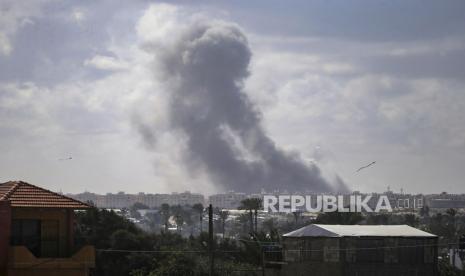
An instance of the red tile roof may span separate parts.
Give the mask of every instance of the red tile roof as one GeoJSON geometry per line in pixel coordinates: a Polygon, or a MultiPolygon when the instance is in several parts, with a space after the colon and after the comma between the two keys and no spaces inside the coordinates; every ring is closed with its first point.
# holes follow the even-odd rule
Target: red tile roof
{"type": "Polygon", "coordinates": [[[23,207],[46,208],[56,208],[79,209],[86,209],[91,208],[91,206],[74,199],[62,195],[39,187],[22,181],[12,181],[0,184],[0,200],[9,200],[12,207],[23,207]]]}

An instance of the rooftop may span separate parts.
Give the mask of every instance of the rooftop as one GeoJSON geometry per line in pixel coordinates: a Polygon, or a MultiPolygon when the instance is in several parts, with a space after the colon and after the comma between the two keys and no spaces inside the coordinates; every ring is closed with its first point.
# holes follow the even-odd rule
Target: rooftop
{"type": "Polygon", "coordinates": [[[11,181],[4,183],[0,183],[0,200],[9,200],[12,207],[24,207],[47,208],[56,208],[79,209],[87,209],[92,207],[79,201],[31,184],[21,181],[11,181]]]}
{"type": "Polygon", "coordinates": [[[296,230],[283,235],[285,237],[344,237],[349,236],[360,237],[364,236],[369,237],[437,237],[434,235],[407,225],[334,225],[312,224],[296,230]]]}

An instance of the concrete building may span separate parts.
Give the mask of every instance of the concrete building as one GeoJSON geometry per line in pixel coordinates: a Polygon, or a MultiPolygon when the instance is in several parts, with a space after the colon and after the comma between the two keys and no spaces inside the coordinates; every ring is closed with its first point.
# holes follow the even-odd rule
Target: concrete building
{"type": "Polygon", "coordinates": [[[437,236],[406,225],[323,225],[313,224],[283,235],[283,248],[285,265],[283,265],[279,275],[304,275],[310,271],[315,275],[350,275],[365,276],[397,275],[414,276],[419,275],[430,276],[437,275],[437,236]]]}
{"type": "Polygon", "coordinates": [[[169,205],[179,205],[183,206],[187,205],[191,206],[198,203],[205,204],[204,196],[202,194],[192,193],[188,191],[181,193],[172,193],[170,199],[169,205]]]}
{"type": "Polygon", "coordinates": [[[0,184],[0,275],[13,276],[59,276],[63,275],[74,276],[89,275],[89,269],[95,267],[95,251],[93,246],[75,247],[73,234],[74,224],[74,210],[91,208],[90,206],[78,201],[24,182],[13,181],[0,184]]]}
{"type": "Polygon", "coordinates": [[[232,191],[227,193],[221,194],[216,194],[209,196],[209,203],[216,207],[223,209],[237,209],[240,205],[242,200],[246,199],[247,195],[244,193],[240,193],[232,192],[232,191]]]}
{"type": "Polygon", "coordinates": [[[433,194],[425,196],[425,203],[429,208],[434,209],[447,209],[451,208],[458,209],[465,209],[465,195],[463,194],[453,194],[445,193],[446,192],[439,194],[433,194]]]}
{"type": "Polygon", "coordinates": [[[123,192],[119,192],[115,194],[111,193],[107,193],[105,196],[104,205],[105,208],[114,208],[119,209],[126,208],[130,206],[135,203],[135,196],[133,195],[127,194],[123,192]]]}
{"type": "Polygon", "coordinates": [[[85,193],[82,193],[74,195],[69,195],[73,198],[82,202],[91,202],[97,207],[103,207],[105,204],[105,196],[93,193],[87,192],[83,192],[85,193]]]}
{"type": "Polygon", "coordinates": [[[177,205],[193,205],[197,203],[205,204],[204,195],[187,191],[182,193],[160,194],[147,194],[143,193],[133,194],[127,194],[123,192],[119,192],[115,194],[111,193],[107,193],[105,196],[87,192],[73,195],[71,194],[67,195],[73,198],[84,202],[91,201],[99,208],[108,208],[117,209],[128,208],[132,205],[138,202],[148,206],[150,208],[157,208],[166,203],[172,206],[177,205]]]}

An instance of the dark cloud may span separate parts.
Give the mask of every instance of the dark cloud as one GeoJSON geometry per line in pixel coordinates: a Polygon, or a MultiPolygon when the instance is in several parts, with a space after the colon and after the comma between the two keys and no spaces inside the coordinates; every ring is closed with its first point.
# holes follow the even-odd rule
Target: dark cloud
{"type": "MultiPolygon", "coordinates": [[[[223,188],[247,192],[256,192],[263,188],[267,190],[278,189],[296,191],[312,190],[318,192],[327,192],[335,190],[321,175],[319,168],[312,164],[305,164],[298,154],[285,152],[277,147],[262,128],[260,114],[242,90],[242,83],[248,75],[248,67],[251,55],[246,38],[236,26],[219,22],[213,24],[198,23],[188,29],[174,46],[155,50],[169,88],[171,124],[173,128],[182,130],[187,136],[187,148],[186,157],[187,165],[192,169],[206,169],[213,182],[223,188]]],[[[148,144],[153,143],[153,135],[146,127],[141,132],[148,144]]],[[[347,190],[344,183],[339,179],[336,190],[347,190]]]]}

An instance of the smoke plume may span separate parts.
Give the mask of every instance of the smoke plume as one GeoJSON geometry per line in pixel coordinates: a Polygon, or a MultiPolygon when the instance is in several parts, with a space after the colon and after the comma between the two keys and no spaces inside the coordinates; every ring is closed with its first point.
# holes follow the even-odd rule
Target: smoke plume
{"type": "MultiPolygon", "coordinates": [[[[261,114],[243,91],[243,83],[249,74],[248,70],[251,54],[246,37],[236,25],[223,22],[198,22],[183,29],[176,39],[171,43],[153,48],[159,76],[164,85],[165,92],[169,98],[169,127],[186,135],[184,157],[185,164],[191,171],[204,170],[212,182],[225,190],[232,190],[244,192],[256,192],[263,188],[268,191],[275,190],[329,192],[346,188],[345,184],[338,179],[338,188],[331,186],[322,176],[319,168],[313,164],[305,163],[297,153],[288,153],[279,148],[266,134],[261,123],[261,114]]],[[[156,130],[148,127],[141,133],[148,144],[153,144],[156,130]]]]}

